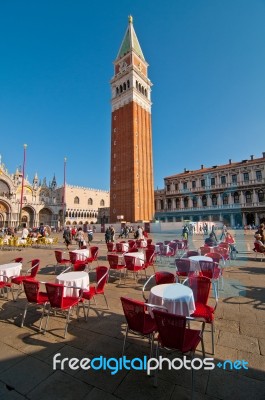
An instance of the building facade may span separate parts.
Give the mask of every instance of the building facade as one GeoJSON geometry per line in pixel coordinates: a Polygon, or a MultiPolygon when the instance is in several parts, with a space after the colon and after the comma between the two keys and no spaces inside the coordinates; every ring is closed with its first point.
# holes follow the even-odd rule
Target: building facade
{"type": "Polygon", "coordinates": [[[148,64],[145,59],[133,27],[132,17],[129,17],[129,23],[123,40],[114,64],[114,76],[111,81],[112,98],[111,103],[112,108],[111,129],[111,165],[110,188],[110,222],[116,222],[121,219],[128,222],[149,221],[154,218],[154,193],[153,170],[151,114],[151,82],[148,77],[148,64]]]}
{"type": "Polygon", "coordinates": [[[67,185],[58,187],[54,176],[51,182],[47,185],[45,177],[41,182],[36,174],[31,184],[26,177],[22,185],[23,178],[22,172],[18,170],[13,174],[9,173],[2,161],[0,163],[0,228],[5,227],[17,228],[21,223],[25,223],[29,228],[38,227],[42,224],[56,228],[61,228],[64,224],[80,226],[99,222],[102,223],[102,215],[98,222],[98,216],[103,208],[104,223],[109,222],[109,192],[101,190],[67,185]],[[21,199],[22,186],[23,186],[22,204],[21,199]],[[65,203],[64,200],[64,192],[65,194],[65,203]]]}
{"type": "Polygon", "coordinates": [[[206,168],[203,164],[199,170],[191,171],[184,169],[184,172],[164,178],[164,188],[160,190],[155,190],[155,215],[157,220],[167,222],[175,222],[188,220],[193,221],[205,221],[222,222],[232,227],[249,225],[250,224],[258,225],[262,222],[265,222],[265,151],[260,159],[250,155],[250,159],[239,162],[232,162],[230,159],[228,164],[206,168]]]}

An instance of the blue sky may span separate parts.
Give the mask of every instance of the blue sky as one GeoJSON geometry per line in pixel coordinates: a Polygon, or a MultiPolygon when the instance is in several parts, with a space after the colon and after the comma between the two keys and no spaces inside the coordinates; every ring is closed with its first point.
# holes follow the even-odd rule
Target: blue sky
{"type": "Polygon", "coordinates": [[[208,166],[226,163],[230,159],[236,162],[251,156],[260,157],[265,148],[264,134],[265,128],[265,22],[265,0],[257,0],[126,0],[96,1],[79,0],[5,1],[0,2],[0,126],[2,159],[11,174],[23,161],[23,144],[28,143],[26,173],[31,181],[35,173],[49,182],[55,173],[58,184],[63,184],[63,157],[67,157],[66,183],[108,190],[110,171],[110,80],[113,75],[113,62],[116,57],[128,23],[128,15],[133,14],[134,27],[146,59],[149,63],[149,77],[153,83],[152,94],[152,114],[155,187],[163,188],[163,178],[188,169],[199,169],[201,164],[208,166]]]}

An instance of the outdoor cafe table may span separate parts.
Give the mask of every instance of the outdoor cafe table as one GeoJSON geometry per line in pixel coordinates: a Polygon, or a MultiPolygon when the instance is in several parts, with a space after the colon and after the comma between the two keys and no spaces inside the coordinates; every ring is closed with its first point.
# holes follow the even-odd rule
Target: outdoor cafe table
{"type": "MultiPolygon", "coordinates": [[[[8,277],[9,278],[15,276],[19,276],[22,268],[22,263],[21,263],[11,262],[13,263],[9,263],[0,265],[0,275],[4,275],[8,277]]],[[[4,280],[3,276],[0,276],[0,281],[2,281],[4,280]]]]}
{"type": "Polygon", "coordinates": [[[64,291],[64,296],[68,296],[77,297],[79,296],[79,288],[88,289],[89,283],[89,277],[88,273],[84,271],[79,271],[81,272],[69,272],[58,275],[56,279],[56,283],[62,284],[66,286],[73,286],[78,287],[78,289],[70,288],[65,288],[64,291]]]}
{"type": "Polygon", "coordinates": [[[191,260],[190,271],[196,271],[200,272],[200,268],[199,261],[213,261],[213,259],[207,256],[203,256],[200,255],[196,256],[192,256],[188,258],[191,260]]]}
{"type": "Polygon", "coordinates": [[[90,249],[76,249],[78,250],[73,250],[73,252],[77,254],[77,260],[83,261],[87,258],[90,257],[90,249]]]}
{"type": "MultiPolygon", "coordinates": [[[[163,284],[152,287],[149,296],[148,303],[155,305],[162,306],[166,307],[169,313],[186,316],[190,316],[195,310],[195,306],[193,292],[190,288],[182,284],[178,283],[174,283],[172,284],[163,284]]],[[[152,316],[152,312],[150,309],[150,313],[152,316]]]]}

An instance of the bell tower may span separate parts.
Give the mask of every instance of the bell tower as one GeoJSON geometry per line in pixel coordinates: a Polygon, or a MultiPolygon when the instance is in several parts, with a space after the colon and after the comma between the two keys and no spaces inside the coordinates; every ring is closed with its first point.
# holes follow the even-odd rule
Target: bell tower
{"type": "Polygon", "coordinates": [[[117,222],[118,216],[123,216],[124,222],[151,221],[154,216],[154,194],[153,171],[152,140],[151,113],[151,82],[148,78],[148,64],[145,59],[133,26],[133,19],[130,15],[127,29],[114,64],[114,76],[111,81],[112,98],[111,103],[112,109],[111,132],[111,160],[110,205],[110,222],[117,222]]]}

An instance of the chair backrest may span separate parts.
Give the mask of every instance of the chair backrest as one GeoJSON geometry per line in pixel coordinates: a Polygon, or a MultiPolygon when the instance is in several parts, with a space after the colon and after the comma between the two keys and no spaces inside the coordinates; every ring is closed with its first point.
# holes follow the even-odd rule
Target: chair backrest
{"type": "Polygon", "coordinates": [[[39,287],[40,286],[38,281],[27,280],[23,280],[23,283],[24,289],[28,302],[33,303],[37,303],[38,299],[39,287]]]}
{"type": "Polygon", "coordinates": [[[175,349],[182,351],[185,337],[186,325],[186,317],[169,313],[155,309],[154,308],[153,313],[159,334],[159,339],[162,345],[163,346],[168,348],[175,349]]]}
{"type": "Polygon", "coordinates": [[[69,251],[69,257],[72,264],[75,264],[76,260],[77,262],[78,257],[77,253],[73,252],[74,251],[69,251]]]}
{"type": "Polygon", "coordinates": [[[188,258],[183,258],[181,259],[177,259],[175,260],[175,264],[177,268],[176,274],[179,275],[184,276],[188,276],[190,271],[191,264],[191,260],[188,258]]]}
{"type": "Polygon", "coordinates": [[[195,302],[197,302],[206,305],[208,301],[209,296],[211,287],[211,281],[208,277],[202,276],[193,276],[188,279],[188,281],[189,287],[192,289],[194,297],[195,302]]]}
{"type": "Polygon", "coordinates": [[[218,264],[213,261],[208,261],[200,260],[199,263],[200,268],[201,272],[204,277],[207,277],[211,279],[213,278],[215,268],[218,268],[218,264]]]}
{"type": "Polygon", "coordinates": [[[99,248],[97,246],[93,246],[91,247],[90,248],[91,256],[95,262],[97,260],[98,252],[99,248]]]}
{"type": "Polygon", "coordinates": [[[120,253],[124,253],[123,246],[124,245],[120,242],[118,243],[116,243],[116,251],[120,253]]]}
{"type": "Polygon", "coordinates": [[[108,267],[104,266],[100,266],[96,267],[96,272],[97,286],[97,290],[99,290],[103,291],[105,286],[107,282],[108,276],[108,267]]]}
{"type": "Polygon", "coordinates": [[[116,268],[119,263],[119,256],[115,254],[108,254],[107,257],[108,263],[109,261],[110,268],[116,268]]]}
{"type": "Polygon", "coordinates": [[[146,308],[145,303],[140,301],[124,297],[121,297],[121,300],[124,313],[129,329],[130,329],[136,332],[142,332],[144,331],[145,321],[145,312],[146,308]]]}
{"type": "Polygon", "coordinates": [[[38,272],[40,265],[40,260],[38,259],[33,259],[31,262],[31,267],[30,276],[33,278],[35,278],[38,272]]]}
{"type": "Polygon", "coordinates": [[[86,269],[87,265],[85,262],[79,262],[81,263],[77,263],[73,265],[74,271],[78,272],[79,271],[84,271],[86,269]]]}
{"type": "Polygon", "coordinates": [[[51,307],[60,308],[62,307],[63,301],[64,285],[51,283],[45,283],[47,293],[51,307]]]}
{"type": "Polygon", "coordinates": [[[205,256],[208,257],[212,258],[212,259],[215,263],[219,264],[220,260],[224,259],[223,258],[221,254],[217,252],[213,252],[211,253],[206,253],[205,256]]]}
{"type": "Polygon", "coordinates": [[[124,258],[126,266],[126,267],[128,270],[132,270],[132,272],[135,268],[136,258],[131,256],[127,256],[125,253],[124,258]]]}
{"type": "Polygon", "coordinates": [[[154,261],[155,253],[155,251],[151,249],[147,249],[145,253],[145,257],[146,263],[150,264],[148,265],[153,265],[154,261]]]}
{"type": "Polygon", "coordinates": [[[155,245],[151,244],[148,244],[147,247],[148,250],[152,250],[155,251],[155,245]]]}
{"type": "Polygon", "coordinates": [[[229,249],[229,243],[224,242],[220,242],[222,243],[219,243],[218,247],[222,247],[228,249],[229,249]]]}
{"type": "Polygon", "coordinates": [[[63,257],[62,256],[63,252],[60,250],[55,250],[55,256],[57,263],[60,263],[61,262],[63,257]]]}
{"type": "Polygon", "coordinates": [[[23,262],[23,258],[21,257],[17,257],[19,258],[15,258],[14,261],[14,262],[18,263],[22,263],[23,262]]]}
{"type": "Polygon", "coordinates": [[[150,245],[152,243],[152,239],[150,238],[148,239],[147,240],[147,245],[150,245]]]}
{"type": "Polygon", "coordinates": [[[188,257],[200,255],[198,251],[193,250],[189,250],[186,252],[186,256],[188,259],[188,257]]]}
{"type": "Polygon", "coordinates": [[[218,253],[220,253],[220,255],[221,255],[223,259],[228,259],[230,256],[230,252],[229,248],[219,247],[218,248],[218,253]]]}
{"type": "Polygon", "coordinates": [[[160,272],[156,272],[154,276],[155,277],[156,285],[164,284],[168,284],[176,282],[175,281],[175,275],[173,273],[164,271],[158,271],[160,272]]]}
{"type": "Polygon", "coordinates": [[[204,247],[200,247],[200,251],[201,255],[204,255],[209,252],[210,248],[209,250],[209,246],[202,246],[204,247]]]}
{"type": "Polygon", "coordinates": [[[111,252],[115,250],[115,243],[113,242],[108,242],[107,245],[108,252],[111,252]]]}

